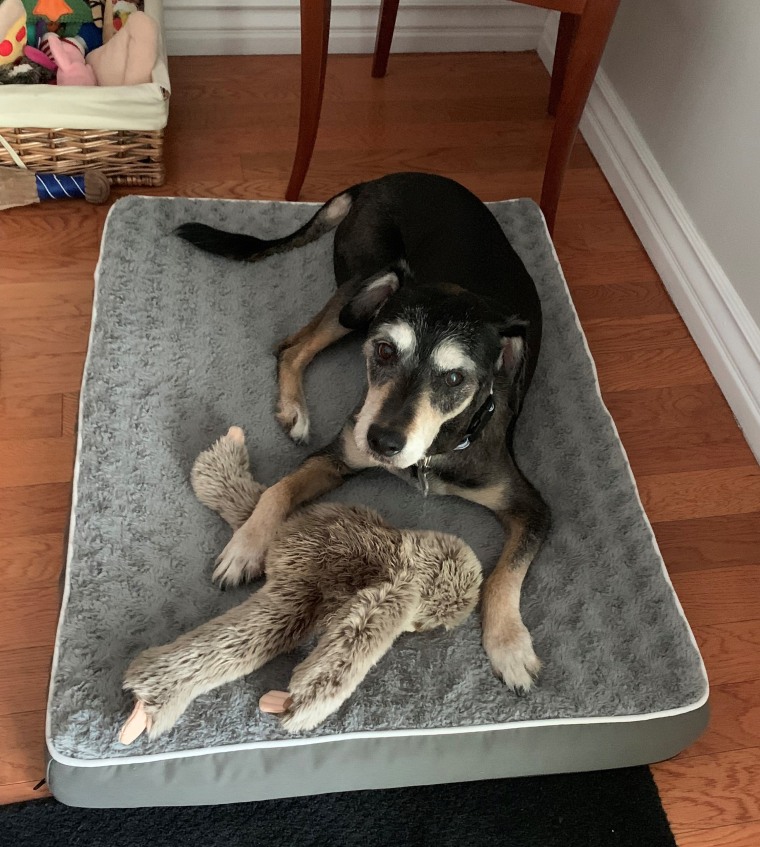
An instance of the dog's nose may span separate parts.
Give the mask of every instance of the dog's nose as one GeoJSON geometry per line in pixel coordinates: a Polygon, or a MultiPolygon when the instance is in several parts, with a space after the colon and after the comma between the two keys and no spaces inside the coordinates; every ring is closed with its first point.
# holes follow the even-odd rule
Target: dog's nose
{"type": "Polygon", "coordinates": [[[369,445],[374,452],[378,454],[389,458],[398,454],[404,448],[406,439],[403,434],[376,424],[372,424],[369,428],[367,438],[369,445]]]}

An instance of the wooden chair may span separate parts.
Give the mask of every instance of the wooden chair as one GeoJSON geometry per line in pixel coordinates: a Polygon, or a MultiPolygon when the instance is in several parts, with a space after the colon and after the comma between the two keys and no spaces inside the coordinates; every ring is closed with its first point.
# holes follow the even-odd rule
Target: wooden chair
{"type": "MultiPolygon", "coordinates": [[[[546,164],[540,203],[550,231],[553,230],[561,188],[580,119],[606,43],[620,0],[519,0],[524,3],[561,12],[547,111],[556,118],[546,164]]],[[[296,155],[286,194],[288,200],[298,199],[313,153],[320,117],[324,85],[330,22],[331,0],[301,0],[301,98],[299,132],[296,155]]],[[[373,77],[383,77],[386,72],[399,0],[381,0],[381,4],[372,70],[373,77]]]]}

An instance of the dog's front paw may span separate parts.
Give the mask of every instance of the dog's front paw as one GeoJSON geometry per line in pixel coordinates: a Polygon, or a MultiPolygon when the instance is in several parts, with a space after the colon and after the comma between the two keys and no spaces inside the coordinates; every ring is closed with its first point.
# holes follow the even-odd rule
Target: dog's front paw
{"type": "Polygon", "coordinates": [[[235,532],[232,538],[216,560],[216,566],[211,579],[222,587],[232,587],[237,586],[244,582],[254,580],[261,576],[264,571],[264,562],[268,545],[269,539],[242,529],[235,532]]]}
{"type": "Polygon", "coordinates": [[[541,662],[534,651],[530,634],[526,627],[520,622],[519,626],[510,627],[508,633],[484,637],[484,646],[491,663],[495,675],[517,694],[522,696],[530,690],[541,669],[541,662]]]}
{"type": "Polygon", "coordinates": [[[309,438],[310,422],[308,411],[302,402],[281,398],[278,404],[276,412],[276,419],[287,435],[297,444],[306,444],[309,438]]]}

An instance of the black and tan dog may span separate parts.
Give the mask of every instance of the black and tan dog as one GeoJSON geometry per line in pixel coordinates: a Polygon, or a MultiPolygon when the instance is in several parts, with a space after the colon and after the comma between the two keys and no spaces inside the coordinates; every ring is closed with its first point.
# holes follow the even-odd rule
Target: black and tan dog
{"type": "Polygon", "coordinates": [[[339,486],[345,479],[369,467],[383,467],[428,493],[456,495],[490,508],[506,530],[506,546],[483,594],[484,645],[497,675],[518,693],[528,690],[541,665],[520,615],[520,594],[524,576],[547,531],[550,513],[540,496],[520,472],[512,455],[512,431],[534,372],[541,342],[541,307],[533,281],[491,213],[473,194],[451,180],[429,174],[395,174],[350,188],[328,201],[307,224],[291,235],[270,241],[220,231],[200,224],[183,224],[177,234],[205,250],[234,259],[253,261],[309,243],[335,227],[334,262],[338,291],[308,324],[280,344],[278,421],[295,441],[308,438],[309,422],[302,386],[303,371],[316,354],[355,329],[366,332],[367,392],[333,443],[313,454],[294,472],[266,490],[252,516],[238,529],[220,557],[213,577],[224,585],[260,576],[264,554],[279,525],[297,506],[339,486]]]}

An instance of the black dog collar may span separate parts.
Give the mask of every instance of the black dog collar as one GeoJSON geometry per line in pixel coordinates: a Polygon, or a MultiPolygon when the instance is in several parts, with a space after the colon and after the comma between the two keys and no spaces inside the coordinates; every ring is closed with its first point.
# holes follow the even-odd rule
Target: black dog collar
{"type": "Polygon", "coordinates": [[[495,410],[493,387],[485,401],[476,412],[472,419],[463,439],[457,446],[453,448],[453,451],[460,451],[468,448],[479,436],[491,418],[495,410]]]}
{"type": "MultiPolygon", "coordinates": [[[[489,395],[473,416],[463,439],[451,452],[466,450],[479,436],[494,414],[495,404],[492,385],[489,395]]],[[[427,496],[429,489],[428,473],[431,460],[431,456],[425,456],[412,468],[412,474],[419,482],[423,495],[427,496]]]]}

